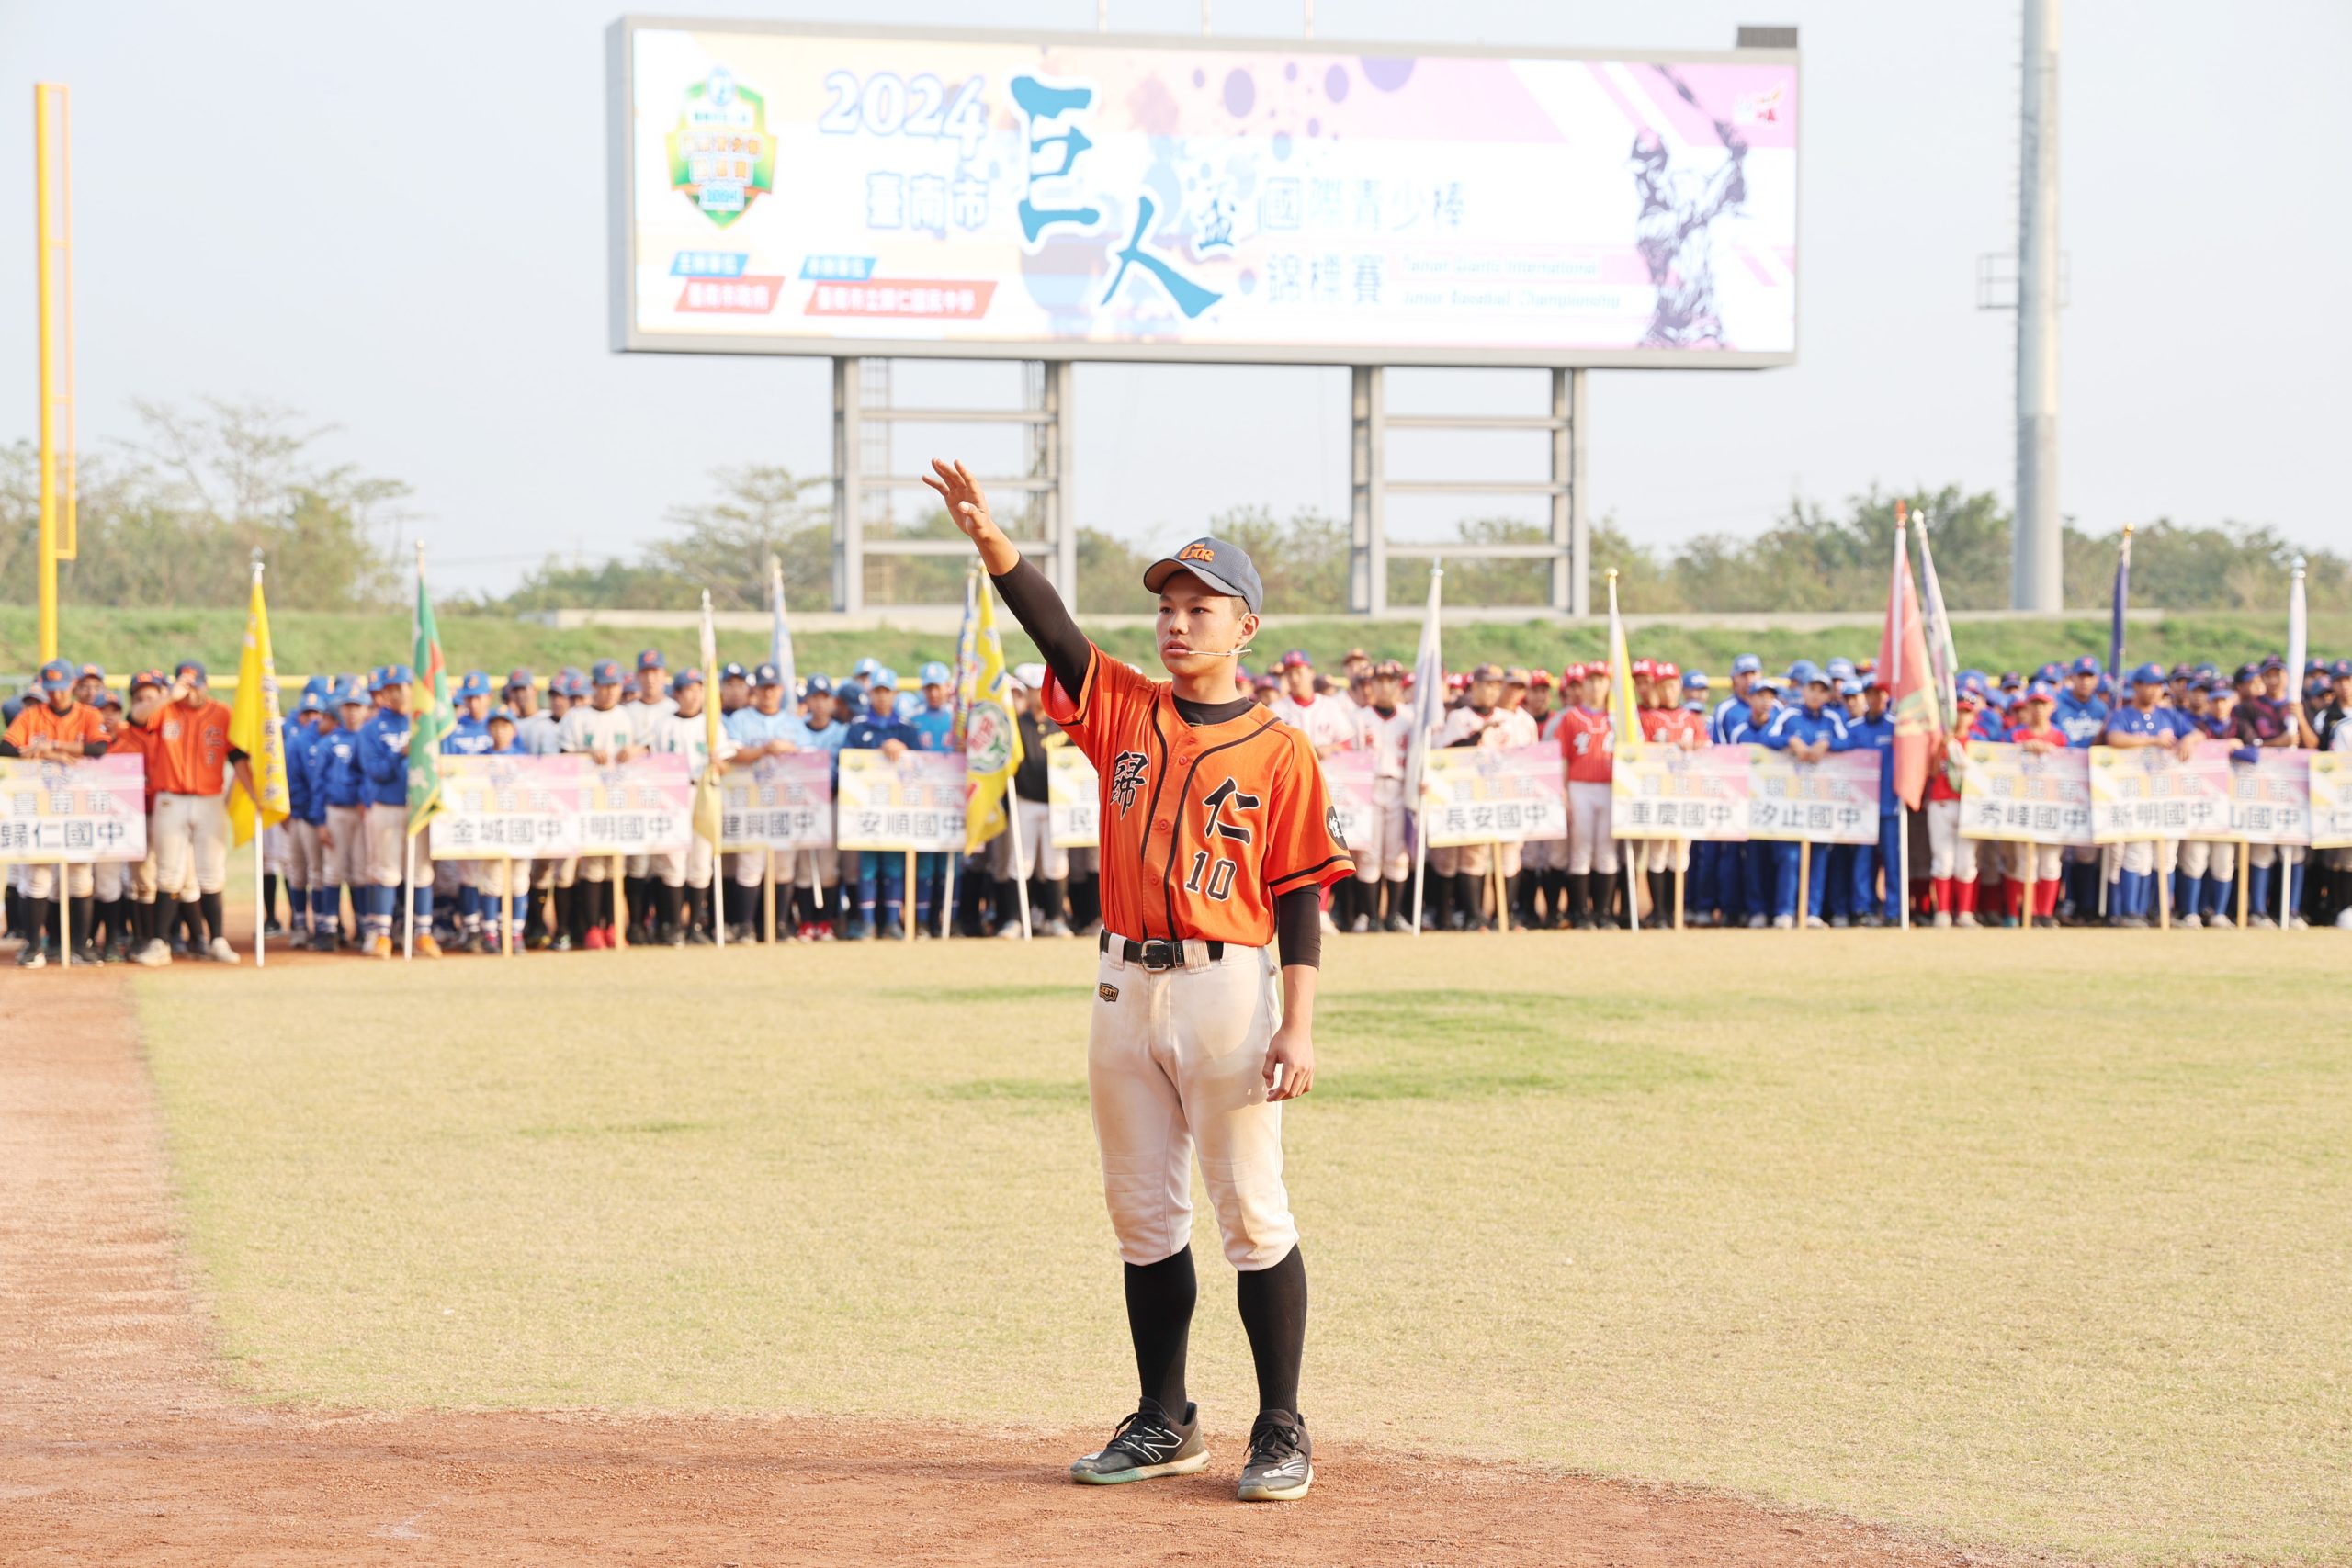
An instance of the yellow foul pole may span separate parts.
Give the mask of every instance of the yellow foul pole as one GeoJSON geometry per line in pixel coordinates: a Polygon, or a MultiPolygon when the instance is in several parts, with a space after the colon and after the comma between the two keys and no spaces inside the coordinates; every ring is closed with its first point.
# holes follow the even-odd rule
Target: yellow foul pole
{"type": "Polygon", "coordinates": [[[40,657],[44,662],[58,656],[57,561],[74,559],[78,545],[74,443],[69,109],[67,87],[62,84],[36,84],[36,155],[40,491],[38,586],[40,657]]]}

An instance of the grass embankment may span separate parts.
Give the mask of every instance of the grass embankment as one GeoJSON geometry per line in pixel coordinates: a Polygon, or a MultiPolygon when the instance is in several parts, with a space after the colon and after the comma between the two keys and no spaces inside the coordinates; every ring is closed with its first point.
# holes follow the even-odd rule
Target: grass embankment
{"type": "MultiPolygon", "coordinates": [[[[1291,1172],[1316,1293],[1306,1403],[1332,1463],[1356,1440],[1419,1445],[1720,1487],[1993,1543],[2131,1561],[2344,1560],[2352,1551],[2352,1081],[2335,934],[1984,933],[1344,939],[1329,945],[1317,1091],[1288,1120],[1291,1172]]],[[[507,1404],[868,1412],[986,1422],[1107,1424],[1132,1392],[1115,1255],[1102,1212],[1082,1072],[1093,957],[1080,943],[969,943],[381,964],[357,961],[141,975],[137,991],[200,1265],[237,1377],[259,1397],[372,1406],[507,1404]]],[[[1204,1227],[1194,1384],[1227,1448],[1254,1404],[1220,1252],[1204,1227]]]]}

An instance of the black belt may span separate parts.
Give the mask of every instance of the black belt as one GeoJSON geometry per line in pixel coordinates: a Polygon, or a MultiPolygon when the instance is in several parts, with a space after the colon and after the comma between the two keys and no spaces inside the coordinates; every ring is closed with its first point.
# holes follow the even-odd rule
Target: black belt
{"type": "MultiPolygon", "coordinates": [[[[1140,942],[1122,937],[1118,952],[1124,962],[1151,970],[1163,970],[1182,967],[1185,961],[1182,942],[1168,940],[1151,940],[1140,942]]],[[[1208,962],[1215,963],[1221,961],[1226,943],[1212,939],[1205,943],[1208,962]]],[[[1099,938],[1099,951],[1107,955],[1114,952],[1114,935],[1105,929],[1099,938]]]]}

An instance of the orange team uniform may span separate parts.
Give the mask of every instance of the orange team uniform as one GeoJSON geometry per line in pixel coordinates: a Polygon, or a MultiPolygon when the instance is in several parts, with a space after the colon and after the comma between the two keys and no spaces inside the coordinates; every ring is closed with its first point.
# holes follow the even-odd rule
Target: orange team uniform
{"type": "Polygon", "coordinates": [[[1152,680],[1091,646],[1084,686],[1074,697],[1049,678],[1044,697],[1046,711],[1093,764],[1100,776],[1102,907],[1105,929],[1131,940],[1193,938],[1262,948],[1273,942],[1273,901],[1293,889],[1328,885],[1355,874],[1311,745],[1303,734],[1259,709],[1220,724],[1193,728],[1177,712],[1170,682],[1152,680]]]}
{"type": "Polygon", "coordinates": [[[1609,715],[1577,706],[1562,713],[1556,731],[1560,748],[1567,762],[1571,782],[1608,784],[1611,781],[1613,738],[1609,715]]]}
{"type": "Polygon", "coordinates": [[[5,740],[22,752],[36,739],[70,745],[78,751],[89,745],[107,742],[102,718],[96,708],[77,702],[60,716],[45,702],[28,702],[6,731],[5,740]]]}
{"type": "Polygon", "coordinates": [[[157,732],[138,724],[125,722],[112,738],[109,750],[114,753],[135,755],[141,759],[144,783],[144,808],[152,816],[159,791],[155,753],[162,739],[157,732]]]}
{"type": "Polygon", "coordinates": [[[148,724],[155,740],[149,756],[152,787],[160,794],[219,796],[224,792],[231,749],[228,739],[232,710],[219,702],[208,700],[192,710],[178,702],[165,703],[148,724]]]}

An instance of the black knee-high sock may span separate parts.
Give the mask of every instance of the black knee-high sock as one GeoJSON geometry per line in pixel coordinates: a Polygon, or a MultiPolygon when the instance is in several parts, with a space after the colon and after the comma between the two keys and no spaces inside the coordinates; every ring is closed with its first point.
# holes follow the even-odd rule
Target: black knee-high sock
{"type": "Polygon", "coordinates": [[[1486,917],[1484,907],[1484,878],[1465,872],[1458,872],[1456,875],[1455,898],[1466,924],[1470,929],[1478,927],[1486,917]]]}
{"type": "Polygon", "coordinates": [[[73,930],[77,944],[85,946],[95,945],[98,939],[94,926],[95,896],[81,896],[72,898],[73,930]]]}
{"type": "Polygon", "coordinates": [[[266,873],[264,878],[263,897],[260,917],[261,921],[266,924],[276,919],[280,877],[275,873],[266,873]]]}
{"type": "Polygon", "coordinates": [[[1237,1278],[1237,1295],[1240,1316],[1251,1347],[1260,1392],[1260,1410],[1296,1414],[1308,1298],[1302,1252],[1295,1246],[1283,1260],[1268,1269],[1240,1272],[1237,1278]]]}
{"type": "Polygon", "coordinates": [[[1443,930],[1447,922],[1447,912],[1451,897],[1452,878],[1425,871],[1423,876],[1423,929],[1443,930]]]}
{"type": "Polygon", "coordinates": [[[45,947],[47,943],[48,911],[54,899],[34,899],[27,897],[22,900],[20,910],[21,928],[28,946],[45,947]]]}
{"type": "Polygon", "coordinates": [[[199,894],[199,906],[206,927],[208,940],[225,939],[225,917],[223,908],[223,896],[220,891],[199,894]]]}
{"type": "Polygon", "coordinates": [[[177,903],[176,913],[182,937],[192,949],[202,945],[202,915],[198,900],[182,899],[177,903]]]}
{"type": "Polygon", "coordinates": [[[1124,1265],[1125,1292],[1142,1396],[1155,1401],[1173,1419],[1182,1422],[1186,1415],[1185,1374],[1190,1325],[1196,1301],[1197,1284],[1192,1256],[1188,1247],[1160,1262],[1146,1266],[1124,1265]]]}
{"type": "Polygon", "coordinates": [[[681,886],[672,886],[656,880],[656,913],[662,934],[679,929],[681,909],[685,890],[681,886]]]}

